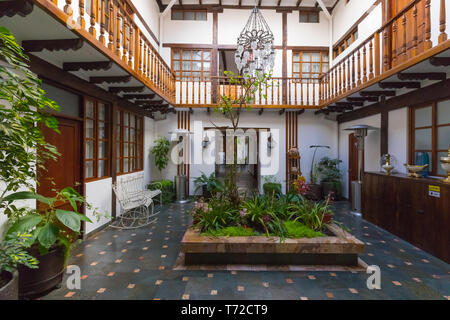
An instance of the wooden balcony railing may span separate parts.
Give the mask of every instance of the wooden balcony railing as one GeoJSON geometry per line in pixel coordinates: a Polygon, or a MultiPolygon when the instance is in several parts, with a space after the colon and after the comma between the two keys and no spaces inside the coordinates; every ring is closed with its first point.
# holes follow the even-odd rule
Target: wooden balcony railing
{"type": "Polygon", "coordinates": [[[320,83],[320,105],[325,106],[340,98],[344,95],[348,95],[390,76],[428,57],[426,53],[438,45],[443,44],[447,39],[446,29],[445,0],[439,1],[439,34],[437,43],[433,44],[431,40],[431,0],[414,0],[397,14],[330,69],[328,73],[321,76],[320,83]]]}
{"type": "Polygon", "coordinates": [[[86,30],[90,35],[91,43],[110,56],[124,68],[158,94],[168,101],[173,102],[175,95],[175,78],[171,70],[145,35],[145,30],[141,30],[137,24],[138,15],[132,16],[129,12],[127,5],[123,0],[33,0],[41,7],[51,11],[53,15],[60,18],[72,29],[82,35],[86,35],[86,30]]]}
{"type": "MultiPolygon", "coordinates": [[[[267,85],[263,87],[254,95],[252,106],[277,107],[296,107],[301,106],[306,108],[310,107],[312,108],[318,105],[320,93],[320,87],[318,79],[273,77],[267,81],[267,85]]],[[[214,77],[210,80],[197,81],[181,80],[176,80],[176,104],[181,105],[196,105],[211,106],[216,105],[220,96],[225,95],[233,99],[243,95],[243,89],[241,85],[237,83],[231,84],[229,78],[225,77],[214,77]]]]}

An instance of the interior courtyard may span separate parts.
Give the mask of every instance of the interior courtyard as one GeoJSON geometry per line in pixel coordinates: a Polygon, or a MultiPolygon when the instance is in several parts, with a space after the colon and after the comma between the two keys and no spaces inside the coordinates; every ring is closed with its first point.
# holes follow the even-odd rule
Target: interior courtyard
{"type": "Polygon", "coordinates": [[[0,300],[450,300],[450,48],[449,31],[450,3],[445,0],[0,0],[0,300]]]}

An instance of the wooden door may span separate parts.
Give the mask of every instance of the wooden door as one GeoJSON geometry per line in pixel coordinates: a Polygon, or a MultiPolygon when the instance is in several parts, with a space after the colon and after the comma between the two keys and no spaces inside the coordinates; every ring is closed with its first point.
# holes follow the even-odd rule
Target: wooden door
{"type": "MultiPolygon", "coordinates": [[[[41,128],[46,141],[56,147],[60,155],[56,161],[51,159],[47,160],[45,164],[46,170],[39,170],[38,173],[39,184],[37,188],[38,193],[47,197],[51,197],[55,195],[55,190],[59,190],[65,187],[72,187],[82,195],[82,167],[81,156],[82,158],[81,146],[82,138],[81,121],[57,117],[59,124],[59,128],[60,134],[46,127],[41,128]]],[[[57,206],[61,209],[71,210],[70,204],[62,203],[57,206]]]]}
{"type": "MultiPolygon", "coordinates": [[[[358,173],[358,156],[357,139],[354,133],[349,134],[349,147],[348,158],[349,156],[348,165],[348,187],[349,201],[351,201],[351,182],[359,180],[358,173]]],[[[363,170],[364,172],[364,155],[363,157],[362,164],[363,170]]]]}
{"type": "MultiPolygon", "coordinates": [[[[392,58],[394,66],[404,62],[412,58],[412,52],[414,47],[415,23],[416,25],[414,14],[414,7],[413,7],[402,14],[402,10],[411,4],[413,0],[391,0],[391,18],[399,16],[394,22],[392,30],[392,58]],[[406,45],[405,42],[405,30],[406,32],[406,45]]],[[[423,0],[416,3],[417,17],[417,44],[416,55],[424,51],[425,29],[425,1],[423,0]]]]}

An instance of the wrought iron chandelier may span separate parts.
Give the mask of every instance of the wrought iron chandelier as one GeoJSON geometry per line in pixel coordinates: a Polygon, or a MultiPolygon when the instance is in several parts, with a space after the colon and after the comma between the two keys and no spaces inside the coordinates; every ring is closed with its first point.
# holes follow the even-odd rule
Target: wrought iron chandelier
{"type": "Polygon", "coordinates": [[[264,18],[258,8],[255,6],[248,20],[246,25],[240,34],[237,41],[237,49],[235,53],[235,63],[241,75],[257,76],[257,74],[261,75],[270,71],[273,69],[275,57],[275,52],[273,46],[274,36],[264,18]]]}

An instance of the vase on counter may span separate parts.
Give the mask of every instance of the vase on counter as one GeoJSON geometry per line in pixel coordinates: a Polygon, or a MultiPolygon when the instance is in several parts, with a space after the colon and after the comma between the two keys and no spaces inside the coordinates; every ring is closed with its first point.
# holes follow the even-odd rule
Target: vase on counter
{"type": "Polygon", "coordinates": [[[429,154],[426,152],[416,152],[415,155],[414,164],[418,166],[423,166],[427,165],[424,169],[419,172],[416,172],[420,175],[424,177],[426,177],[429,175],[430,159],[429,154]]]}

